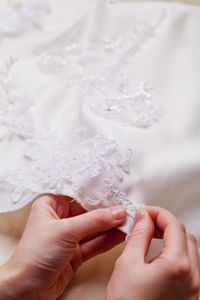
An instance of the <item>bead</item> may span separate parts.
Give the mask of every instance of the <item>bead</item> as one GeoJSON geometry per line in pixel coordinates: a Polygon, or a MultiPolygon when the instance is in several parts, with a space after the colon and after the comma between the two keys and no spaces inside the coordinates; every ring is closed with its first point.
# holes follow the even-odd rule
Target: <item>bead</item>
{"type": "Polygon", "coordinates": [[[88,105],[92,112],[105,118],[119,122],[123,125],[134,126],[144,128],[150,127],[154,122],[158,121],[162,114],[162,110],[154,100],[151,92],[151,88],[146,82],[141,82],[137,90],[128,85],[128,81],[122,69],[128,62],[133,57],[133,53],[151,37],[154,28],[150,24],[139,22],[131,33],[125,37],[109,37],[105,38],[101,41],[90,41],[87,46],[82,46],[77,35],[64,47],[56,50],[50,49],[45,52],[40,54],[38,58],[39,68],[48,74],[57,75],[59,80],[62,84],[69,85],[82,101],[88,105]]]}

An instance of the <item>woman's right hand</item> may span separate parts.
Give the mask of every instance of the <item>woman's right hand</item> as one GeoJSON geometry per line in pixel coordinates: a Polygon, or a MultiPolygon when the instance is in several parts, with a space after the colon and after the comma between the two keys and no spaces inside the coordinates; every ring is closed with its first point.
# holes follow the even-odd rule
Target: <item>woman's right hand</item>
{"type": "Polygon", "coordinates": [[[186,232],[184,226],[169,212],[164,209],[157,207],[148,207],[145,209],[139,210],[136,217],[136,224],[131,234],[127,244],[122,254],[117,261],[107,289],[107,300],[170,300],[178,300],[199,299],[200,277],[199,257],[196,239],[192,234],[186,232]],[[163,248],[161,254],[149,262],[145,262],[146,255],[153,237],[159,237],[163,238],[163,248]]]}

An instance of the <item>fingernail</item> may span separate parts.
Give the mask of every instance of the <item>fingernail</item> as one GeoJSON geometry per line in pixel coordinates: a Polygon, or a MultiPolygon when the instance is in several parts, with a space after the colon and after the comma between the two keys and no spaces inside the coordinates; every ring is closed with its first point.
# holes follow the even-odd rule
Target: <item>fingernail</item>
{"type": "Polygon", "coordinates": [[[143,219],[147,216],[148,216],[148,211],[144,208],[139,208],[136,213],[136,222],[138,222],[143,219]]]}
{"type": "Polygon", "coordinates": [[[125,215],[126,215],[126,211],[125,208],[121,207],[115,207],[113,208],[112,209],[112,213],[115,220],[120,220],[124,219],[125,215]]]}

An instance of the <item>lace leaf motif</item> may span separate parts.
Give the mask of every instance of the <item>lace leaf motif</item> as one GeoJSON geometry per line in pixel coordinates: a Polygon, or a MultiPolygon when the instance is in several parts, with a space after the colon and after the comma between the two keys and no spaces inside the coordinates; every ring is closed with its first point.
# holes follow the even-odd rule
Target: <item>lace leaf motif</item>
{"type": "Polygon", "coordinates": [[[28,140],[23,150],[25,162],[18,169],[5,171],[0,174],[0,183],[5,182],[12,186],[12,193],[11,195],[13,203],[17,203],[23,196],[26,191],[37,194],[47,193],[64,194],[75,198],[84,207],[88,210],[97,205],[104,207],[108,207],[112,205],[123,205],[128,208],[128,213],[131,214],[131,207],[133,210],[133,204],[127,198],[126,194],[120,190],[120,184],[123,180],[124,174],[130,173],[130,166],[132,155],[132,151],[128,148],[124,159],[120,154],[117,143],[113,140],[103,135],[98,134],[92,138],[83,138],[68,140],[56,137],[56,134],[47,134],[39,140],[32,139],[28,140]],[[79,182],[79,176],[84,177],[84,181],[90,185],[92,180],[95,179],[95,187],[88,198],[87,191],[87,186],[83,188],[79,182]]]}
{"type": "Polygon", "coordinates": [[[33,136],[34,132],[34,128],[33,121],[30,109],[33,104],[33,100],[27,94],[22,91],[17,87],[15,87],[15,79],[12,73],[12,68],[17,59],[10,58],[5,64],[4,70],[0,71],[0,140],[4,138],[9,138],[15,135],[24,138],[29,138],[33,136]]]}
{"type": "MultiPolygon", "coordinates": [[[[139,22],[130,34],[124,37],[105,38],[102,40],[90,41],[85,47],[79,42],[80,38],[75,36],[72,40],[68,41],[65,47],[50,48],[40,54],[38,58],[38,62],[40,69],[48,74],[58,76],[59,81],[73,89],[81,100],[96,114],[108,119],[120,122],[124,125],[129,125],[144,128],[148,128],[158,120],[162,114],[162,110],[152,97],[150,86],[142,81],[136,91],[127,84],[128,80],[123,69],[138,50],[153,35],[154,27],[148,23],[143,22],[139,22]]],[[[76,35],[80,35],[80,32],[76,35]]]]}

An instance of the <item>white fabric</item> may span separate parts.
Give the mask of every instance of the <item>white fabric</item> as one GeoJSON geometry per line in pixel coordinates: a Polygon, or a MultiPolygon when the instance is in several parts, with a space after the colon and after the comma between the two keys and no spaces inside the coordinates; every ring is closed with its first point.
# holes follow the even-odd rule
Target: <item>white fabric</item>
{"type": "MultiPolygon", "coordinates": [[[[200,139],[199,80],[200,64],[198,57],[200,50],[200,7],[174,3],[137,3],[114,1],[69,1],[59,0],[41,8],[42,14],[39,14],[39,26],[31,21],[25,30],[12,31],[16,34],[8,34],[8,28],[0,33],[1,69],[0,78],[7,78],[0,87],[4,100],[0,114],[1,118],[0,167],[3,172],[7,169],[18,169],[13,173],[1,174],[0,210],[5,212],[20,208],[33,199],[46,185],[47,191],[71,193],[84,205],[83,199],[97,200],[92,191],[97,188],[105,201],[108,189],[101,191],[105,172],[111,173],[106,167],[102,167],[102,150],[112,149],[119,159],[119,152],[123,160],[117,166],[127,165],[122,169],[123,180],[115,174],[112,184],[117,185],[111,198],[114,199],[117,191],[120,200],[131,202],[134,217],[134,208],[143,204],[158,205],[169,209],[185,224],[187,229],[195,234],[199,242],[200,190],[199,184],[200,176],[200,139]],[[95,138],[101,139],[100,146],[92,162],[96,168],[87,168],[87,172],[73,174],[73,185],[66,186],[51,184],[44,177],[44,182],[33,182],[33,170],[39,161],[44,163],[41,170],[55,183],[63,174],[70,181],[71,174],[60,167],[66,159],[66,152],[74,158],[74,151],[65,144],[69,139],[73,139],[73,145],[82,145],[81,150],[89,147],[82,141],[90,139],[89,151],[76,153],[80,163],[87,152],[88,158],[93,148],[95,138]],[[77,141],[76,130],[83,127],[87,129],[84,137],[77,141]],[[27,154],[33,162],[31,171],[21,169],[27,162],[27,154]],[[98,180],[88,175],[94,169],[102,172],[98,180]],[[125,157],[126,149],[131,149],[133,153],[132,160],[128,159],[128,166],[125,157]],[[81,188],[85,194],[78,197],[74,192],[74,187],[81,188]],[[55,158],[55,152],[61,154],[63,149],[67,149],[63,155],[58,162],[55,158]],[[15,189],[4,182],[6,177],[9,183],[14,182],[15,189]],[[24,146],[27,138],[29,139],[25,152],[21,150],[24,146]],[[51,162],[54,172],[49,173],[48,166],[51,162]],[[108,143],[113,138],[117,145],[112,141],[108,148],[103,147],[108,143]],[[10,113],[11,119],[5,118],[5,111],[10,113]],[[54,144],[59,139],[64,139],[64,143],[54,144]],[[38,156],[41,145],[43,150],[42,156],[38,156]],[[28,125],[24,130],[24,115],[28,125]],[[17,116],[16,123],[12,124],[13,116],[17,116]],[[16,100],[23,104],[16,108],[16,100]],[[82,55],[77,63],[76,57],[82,55]],[[138,122],[137,115],[142,115],[138,122]],[[44,161],[46,152],[48,159],[44,161]],[[79,49],[85,49],[83,54],[79,49]],[[123,104],[126,98],[130,100],[123,104]],[[28,187],[25,192],[26,183],[28,187]]],[[[95,259],[83,266],[76,276],[63,299],[92,299],[102,299],[105,291],[105,287],[115,259],[120,251],[121,247],[95,259]]],[[[1,253],[0,258],[2,262],[10,255],[24,226],[30,206],[16,212],[4,213],[0,215],[1,240],[1,253]]],[[[13,1],[13,7],[18,10],[20,1],[13,1]]],[[[129,224],[124,230],[128,233],[133,223],[129,224]]],[[[79,170],[86,164],[78,165],[79,170]]]]}
{"type": "MultiPolygon", "coordinates": [[[[53,131],[49,122],[45,120],[47,113],[38,117],[37,110],[41,110],[41,105],[44,101],[35,100],[35,91],[31,97],[28,92],[13,75],[15,67],[25,59],[9,57],[2,68],[1,77],[1,140],[7,146],[18,144],[18,154],[10,158],[6,165],[6,160],[0,175],[0,179],[2,200],[0,210],[2,212],[15,210],[24,206],[34,199],[38,194],[47,193],[65,194],[75,198],[87,210],[115,205],[124,205],[127,210],[128,216],[124,225],[120,228],[129,235],[133,227],[135,209],[143,204],[127,198],[127,189],[133,187],[133,179],[129,182],[124,180],[124,174],[130,174],[132,150],[127,148],[125,158],[118,149],[119,138],[114,140],[101,133],[101,129],[94,128],[92,133],[88,121],[96,115],[123,125],[147,128],[152,125],[161,118],[162,111],[152,98],[151,89],[146,83],[140,83],[139,87],[134,91],[134,83],[129,84],[126,69],[133,57],[153,34],[159,24],[162,12],[154,19],[145,22],[133,21],[131,31],[119,33],[102,32],[94,37],[90,34],[85,38],[85,31],[83,22],[98,11],[106,12],[112,8],[112,3],[105,1],[97,1],[88,5],[70,25],[70,29],[66,26],[65,38],[60,39],[64,34],[52,34],[51,41],[43,39],[42,45],[35,44],[36,49],[32,56],[28,53],[29,64],[35,64],[35,78],[40,78],[43,72],[46,77],[37,84],[43,89],[47,79],[51,81],[56,90],[61,89],[65,92],[73,92],[69,104],[75,103],[74,110],[70,108],[70,112],[79,113],[82,119],[75,123],[70,121],[71,133],[67,135],[61,131],[69,128],[69,124],[58,124],[54,123],[53,131]],[[76,129],[80,127],[86,127],[85,133],[81,130],[76,129]]],[[[34,30],[34,24],[29,17],[31,13],[37,21],[45,4],[26,2],[16,9],[12,8],[9,13],[2,11],[2,38],[4,42],[11,37],[23,34],[24,22],[29,20],[34,30]]],[[[54,113],[54,118],[58,115],[62,105],[54,113]]],[[[47,98],[47,110],[52,107],[47,98]]],[[[104,25],[109,21],[105,18],[104,25]]],[[[67,99],[64,95],[63,101],[67,99]]]]}

